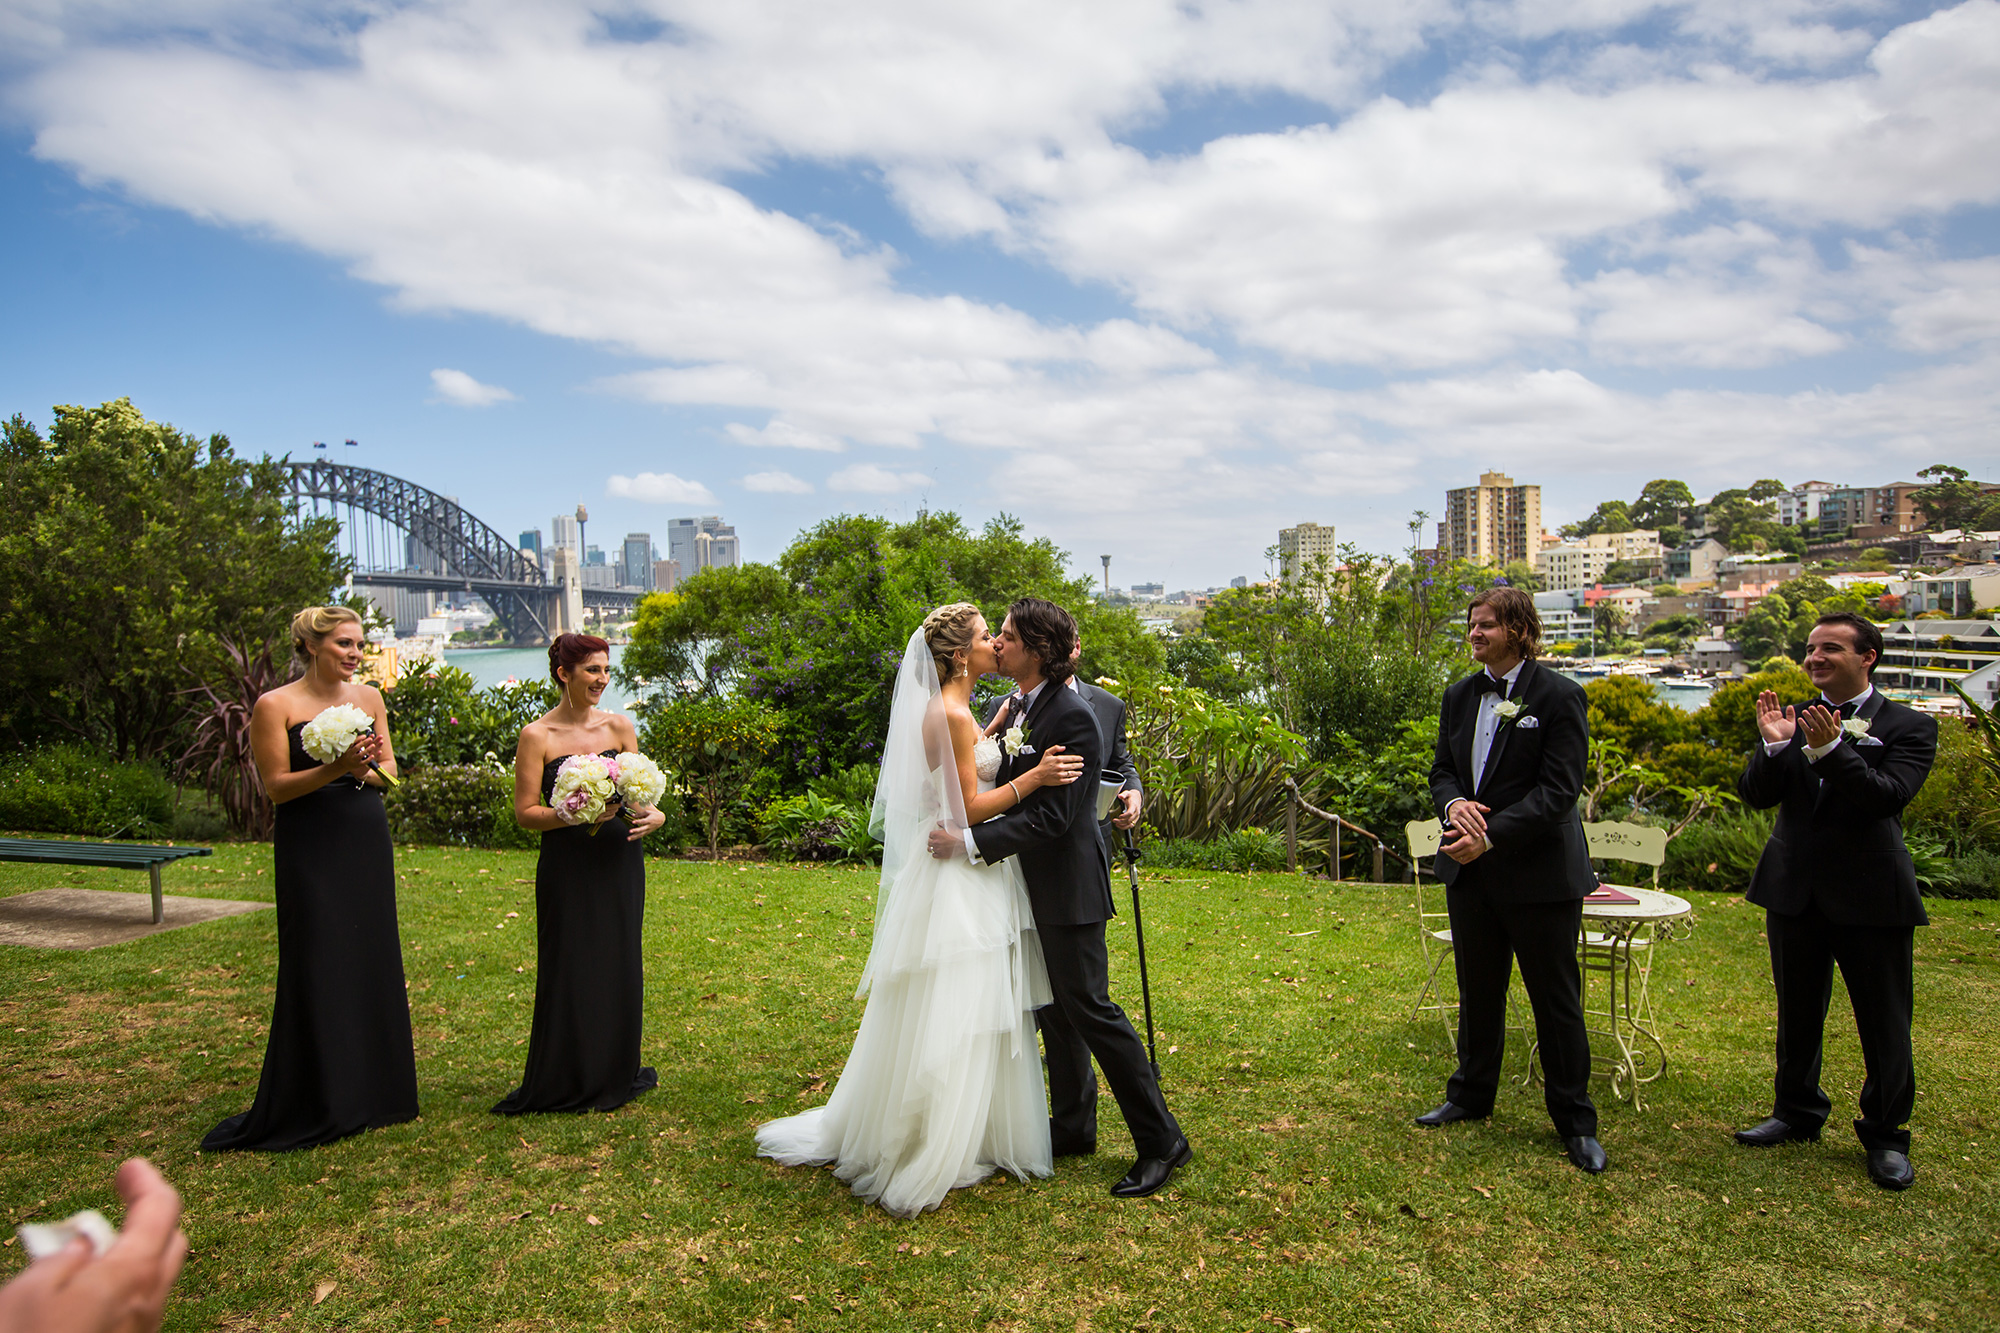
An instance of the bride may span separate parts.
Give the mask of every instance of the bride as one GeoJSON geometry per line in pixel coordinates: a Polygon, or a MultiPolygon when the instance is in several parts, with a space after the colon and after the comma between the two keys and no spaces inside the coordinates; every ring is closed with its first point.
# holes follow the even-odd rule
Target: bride
{"type": "Polygon", "coordinates": [[[962,602],[933,610],[910,639],[895,682],[890,724],[870,822],[884,848],[873,943],[858,991],[869,998],[849,1059],[826,1106],[758,1127],[758,1152],[785,1165],[830,1163],[855,1194],[903,1218],[937,1207],[949,1190],[977,1183],[1001,1168],[1023,1179],[1051,1175],[1051,1143],[1033,1011],[1051,999],[1021,871],[1012,858],[992,867],[930,857],[926,836],[940,824],[955,833],[1009,809],[1036,787],[1072,782],[1082,762],[1054,745],[1028,773],[995,790],[1002,744],[981,734],[969,708],[973,682],[997,667],[991,636],[978,608],[962,602]]]}

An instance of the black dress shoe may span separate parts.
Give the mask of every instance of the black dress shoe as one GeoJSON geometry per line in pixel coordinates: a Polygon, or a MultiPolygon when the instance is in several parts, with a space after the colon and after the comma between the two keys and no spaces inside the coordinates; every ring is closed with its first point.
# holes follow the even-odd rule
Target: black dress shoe
{"type": "Polygon", "coordinates": [[[1806,1129],[1797,1128],[1773,1116],[1752,1127],[1734,1132],[1734,1137],[1737,1142],[1746,1146],[1767,1147],[1789,1142],[1817,1142],[1821,1136],[1820,1128],[1806,1129]]]}
{"type": "Polygon", "coordinates": [[[1877,1185],[1885,1189],[1900,1190],[1909,1188],[1915,1182],[1915,1171],[1907,1155],[1903,1152],[1891,1149],[1870,1149],[1867,1155],[1868,1176],[1877,1185]]]}
{"type": "Polygon", "coordinates": [[[1608,1159],[1598,1140],[1589,1136],[1578,1136],[1565,1139],[1566,1152],[1571,1163],[1579,1169],[1591,1174],[1603,1173],[1608,1164],[1608,1159]]]}
{"type": "Polygon", "coordinates": [[[1482,1119],[1486,1118],[1452,1102],[1447,1101],[1432,1110],[1415,1117],[1415,1123],[1421,1126],[1433,1128],[1460,1121],[1482,1119]]]}
{"type": "Polygon", "coordinates": [[[1156,1192],[1169,1182],[1175,1170],[1190,1163],[1193,1158],[1191,1146],[1184,1137],[1165,1157],[1138,1159],[1131,1171],[1109,1190],[1113,1196],[1127,1198],[1142,1197],[1156,1192]]]}

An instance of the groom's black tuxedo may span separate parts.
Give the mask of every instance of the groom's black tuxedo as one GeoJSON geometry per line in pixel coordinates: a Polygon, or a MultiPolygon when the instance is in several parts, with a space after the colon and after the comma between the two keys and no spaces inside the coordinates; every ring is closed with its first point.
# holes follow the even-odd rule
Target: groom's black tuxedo
{"type": "Polygon", "coordinates": [[[1114,913],[1106,851],[1095,816],[1096,783],[1090,776],[1104,766],[1105,747],[1097,716],[1081,695],[1056,681],[1046,681],[1023,722],[1035,753],[1004,757],[998,780],[1002,784],[1035,764],[1049,747],[1059,745],[1084,760],[1084,776],[1069,785],[1037,788],[1017,807],[970,830],[982,860],[990,863],[1019,856],[1055,1002],[1038,1013],[1048,1061],[1052,1144],[1058,1154],[1093,1151],[1096,1137],[1094,1057],[1120,1106],[1140,1158],[1169,1156],[1181,1139],[1180,1129],[1165,1104],[1142,1043],[1122,1009],[1109,997],[1105,923],[1114,913]]]}
{"type": "Polygon", "coordinates": [[[1907,1123],[1915,1097],[1911,1036],[1914,926],[1928,924],[1899,818],[1924,782],[1936,755],[1937,722],[1886,698],[1876,689],[1855,713],[1868,724],[1865,742],[1845,737],[1813,763],[1800,736],[1770,755],[1760,740],[1737,786],[1748,806],[1779,809],[1773,834],[1760,858],[1747,898],[1767,911],[1766,928],[1778,1001],[1774,1116],[1801,1132],[1817,1132],[1832,1110],[1820,1085],[1823,1033],[1834,965],[1840,968],[1856,1019],[1865,1068],[1856,1132],[1866,1147],[1908,1152],[1907,1123]]]}
{"type": "Polygon", "coordinates": [[[1493,1109],[1504,1055],[1506,991],[1517,959],[1535,1016],[1548,1112],[1562,1137],[1596,1136],[1596,1111],[1588,1093],[1590,1057],[1577,956],[1583,899],[1596,886],[1577,805],[1587,758],[1587,705],[1583,688],[1528,659],[1522,662],[1505,699],[1522,707],[1516,721],[1497,721],[1482,773],[1474,773],[1474,740],[1480,717],[1483,669],[1445,690],[1429,787],[1440,819],[1461,796],[1491,808],[1486,817],[1490,849],[1466,865],[1439,853],[1435,873],[1446,883],[1460,1001],[1458,1066],[1447,1085],[1447,1100],[1481,1117],[1493,1109]]]}
{"type": "MultiPolygon", "coordinates": [[[[1121,698],[1095,685],[1078,680],[1074,689],[1089,705],[1097,719],[1103,744],[1103,770],[1120,772],[1124,777],[1121,790],[1142,791],[1142,783],[1126,740],[1126,704],[1121,698]]],[[[1108,854],[1114,863],[1117,858],[1118,833],[1108,817],[1099,823],[1108,854]]],[[[989,724],[997,713],[1013,704],[1016,695],[1003,695],[992,701],[984,711],[981,724],[989,724]]],[[[1115,814],[1120,807],[1114,803],[1111,812],[1115,814]]]]}

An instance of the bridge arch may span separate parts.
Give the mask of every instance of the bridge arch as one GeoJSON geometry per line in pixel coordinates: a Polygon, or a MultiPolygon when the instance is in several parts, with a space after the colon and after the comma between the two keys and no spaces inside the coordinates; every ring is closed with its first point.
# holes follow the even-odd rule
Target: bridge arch
{"type": "Polygon", "coordinates": [[[560,627],[559,590],[547,580],[538,562],[523,555],[514,542],[463,508],[458,502],[411,481],[366,468],[317,459],[287,462],[294,500],[321,502],[367,513],[401,529],[439,559],[444,574],[357,572],[355,580],[411,587],[462,588],[479,594],[500,618],[514,642],[546,643],[560,627]]]}

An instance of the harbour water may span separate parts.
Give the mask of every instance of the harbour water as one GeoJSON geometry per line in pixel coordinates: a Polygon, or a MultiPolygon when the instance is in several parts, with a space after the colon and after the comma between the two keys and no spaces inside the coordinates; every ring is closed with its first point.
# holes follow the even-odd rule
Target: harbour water
{"type": "MultiPolygon", "coordinates": [[[[548,658],[546,648],[493,648],[489,649],[448,649],[444,654],[445,664],[467,671],[482,687],[491,687],[509,679],[524,681],[537,681],[547,678],[548,658]]],[[[614,680],[605,695],[602,706],[613,711],[628,712],[627,692],[614,680]]],[[[621,661],[624,644],[612,644],[609,650],[609,657],[614,669],[621,661]]]]}
{"type": "MultiPolygon", "coordinates": [[[[1670,678],[1653,677],[1650,682],[1656,698],[1684,711],[1698,710],[1708,702],[1713,692],[1713,682],[1686,682],[1670,678]]],[[[1602,673],[1583,674],[1558,668],[1556,673],[1585,684],[1605,677],[1602,673]]]]}

